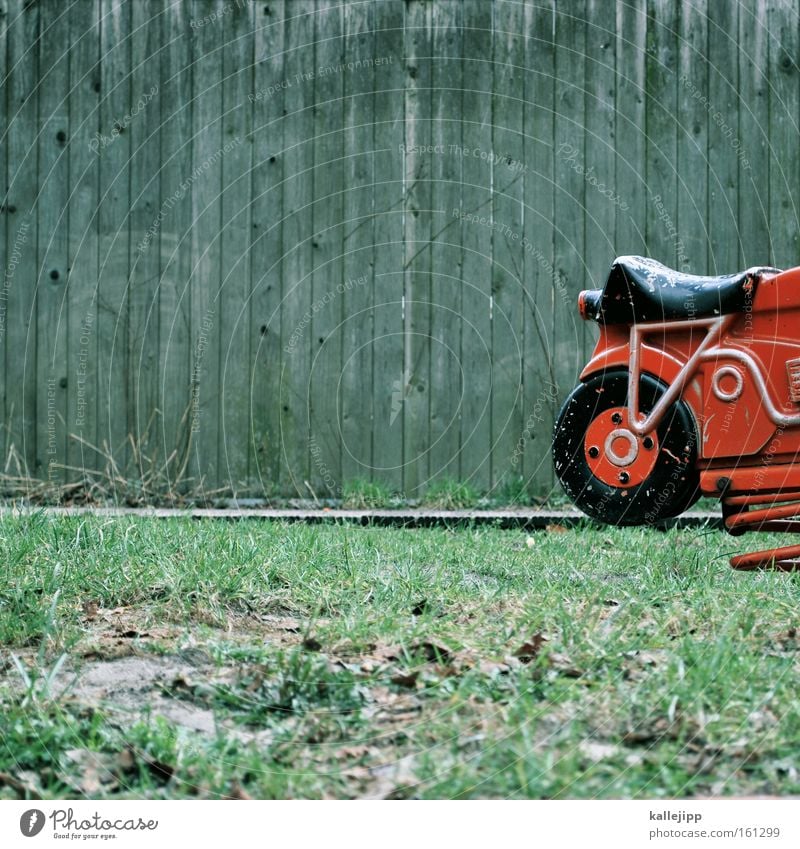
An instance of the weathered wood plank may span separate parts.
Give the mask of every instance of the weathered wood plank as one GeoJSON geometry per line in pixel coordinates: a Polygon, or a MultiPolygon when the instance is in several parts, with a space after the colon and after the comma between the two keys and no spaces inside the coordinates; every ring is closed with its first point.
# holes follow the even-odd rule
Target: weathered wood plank
{"type": "Polygon", "coordinates": [[[287,5],[284,71],[287,87],[284,91],[284,177],[282,243],[282,267],[283,289],[281,324],[283,356],[280,398],[281,412],[281,450],[284,463],[281,473],[282,491],[308,495],[306,485],[313,456],[319,448],[312,443],[309,422],[309,399],[311,360],[311,276],[313,264],[313,234],[314,61],[315,3],[299,0],[287,5]]]}
{"type": "Polygon", "coordinates": [[[345,191],[343,157],[356,152],[343,149],[342,97],[344,77],[352,73],[341,66],[343,60],[342,5],[336,0],[318,0],[314,24],[313,141],[312,270],[311,281],[312,316],[311,323],[311,364],[308,391],[310,437],[314,446],[309,474],[310,486],[317,495],[331,496],[341,491],[341,424],[337,390],[342,373],[342,328],[344,303],[338,288],[343,282],[342,244],[344,231],[343,218],[343,196],[345,191]]]}
{"type": "Polygon", "coordinates": [[[405,97],[405,250],[404,321],[405,343],[403,372],[397,376],[403,386],[404,488],[407,496],[419,496],[427,486],[429,473],[430,370],[431,254],[431,176],[430,155],[419,151],[431,145],[431,5],[417,0],[406,2],[405,33],[406,76],[405,97]]]}
{"type": "MultiPolygon", "coordinates": [[[[617,210],[615,225],[615,255],[640,255],[646,253],[645,230],[650,206],[648,202],[646,181],[646,130],[645,126],[647,10],[645,0],[618,0],[616,8],[616,31],[615,140],[615,187],[620,200],[617,210]]],[[[604,282],[602,278],[608,271],[608,266],[592,257],[592,280],[604,282]]]]}
{"type": "Polygon", "coordinates": [[[69,193],[69,117],[68,102],[69,80],[69,56],[65,48],[69,41],[69,15],[62,9],[61,14],[47,18],[47,26],[40,26],[38,63],[39,117],[37,148],[39,192],[36,203],[38,233],[36,301],[37,307],[36,387],[37,474],[56,485],[65,481],[67,430],[67,355],[69,263],[68,258],[68,223],[67,208],[69,193]]]}
{"type": "MultiPolygon", "coordinates": [[[[593,287],[603,286],[604,277],[615,253],[615,227],[617,211],[624,202],[619,196],[615,183],[616,129],[615,125],[616,37],[614,22],[608,15],[608,4],[602,0],[587,0],[586,58],[585,75],[585,158],[587,183],[585,213],[585,240],[587,264],[586,273],[588,280],[593,287]]],[[[590,334],[590,343],[594,342],[595,336],[590,334]]]]}
{"type": "Polygon", "coordinates": [[[524,368],[522,359],[524,291],[521,237],[524,224],[523,205],[523,112],[520,94],[523,90],[525,51],[523,7],[518,3],[500,2],[495,8],[492,148],[485,152],[493,172],[494,199],[491,209],[494,223],[492,262],[492,489],[508,486],[516,472],[513,463],[514,452],[523,431],[523,382],[524,368]]]}
{"type": "Polygon", "coordinates": [[[769,82],[767,76],[770,37],[767,28],[767,0],[755,0],[754,4],[739,4],[739,36],[738,41],[739,73],[738,138],[746,141],[748,163],[744,163],[732,143],[732,152],[738,163],[738,225],[740,233],[740,247],[739,266],[743,268],[754,265],[768,264],[770,239],[769,228],[769,151],[768,140],[769,118],[769,82]]]}
{"type": "Polygon", "coordinates": [[[714,14],[708,19],[708,93],[697,87],[689,87],[691,92],[706,108],[709,114],[708,132],[708,223],[710,242],[709,273],[716,274],[732,273],[739,268],[738,190],[738,168],[737,149],[747,158],[751,157],[749,140],[743,144],[738,128],[739,98],[738,94],[739,72],[738,24],[737,7],[731,3],[715,4],[714,14]]]}
{"type": "Polygon", "coordinates": [[[684,0],[681,5],[680,24],[678,39],[678,87],[677,168],[678,184],[677,207],[677,227],[680,234],[678,268],[698,274],[707,274],[709,245],[707,214],[708,194],[708,111],[700,98],[694,96],[693,90],[705,93],[708,89],[708,63],[707,59],[708,13],[706,0],[684,0]]]}
{"type": "Polygon", "coordinates": [[[201,483],[206,491],[220,484],[218,457],[220,448],[219,410],[220,406],[220,362],[221,220],[220,192],[222,176],[222,160],[227,152],[243,142],[222,138],[222,59],[224,51],[219,28],[227,5],[221,0],[208,3],[194,1],[191,12],[196,21],[214,14],[211,24],[193,28],[193,127],[192,142],[193,164],[191,188],[192,196],[191,264],[191,424],[192,446],[189,470],[197,486],[201,483]]]}
{"type": "Polygon", "coordinates": [[[6,358],[6,421],[8,425],[8,443],[3,468],[6,473],[37,478],[42,472],[36,467],[37,381],[36,363],[37,343],[36,289],[38,272],[37,257],[38,226],[37,205],[39,186],[37,170],[37,146],[33,142],[39,131],[39,103],[38,68],[40,9],[18,0],[7,4],[8,128],[8,175],[6,253],[4,285],[8,300],[6,350],[15,354],[6,358]]]}
{"type": "Polygon", "coordinates": [[[430,480],[457,480],[460,476],[460,422],[462,401],[474,378],[464,374],[461,362],[462,286],[461,277],[461,229],[452,211],[459,208],[463,154],[461,129],[462,53],[463,22],[461,4],[437,4],[432,9],[433,51],[431,120],[433,152],[429,157],[431,169],[431,226],[433,242],[431,256],[431,297],[430,430],[430,480]]]}
{"type": "Polygon", "coordinates": [[[281,345],[282,257],[284,151],[283,144],[284,86],[288,81],[284,66],[284,22],[287,8],[282,0],[258,8],[255,23],[255,76],[252,96],[253,132],[251,283],[251,363],[249,392],[251,413],[251,437],[249,441],[249,483],[256,493],[270,494],[278,485],[282,460],[280,399],[281,395],[281,366],[284,354],[281,345]]]}
{"type": "Polygon", "coordinates": [[[159,231],[160,258],[158,339],[158,402],[160,412],[159,453],[165,481],[170,489],[180,489],[190,449],[190,411],[191,241],[192,219],[190,178],[192,171],[192,51],[191,8],[185,4],[174,4],[164,11],[162,29],[165,46],[161,54],[159,100],[161,128],[160,203],[158,214],[161,220],[159,231]]]}
{"type": "Polygon", "coordinates": [[[403,487],[403,409],[409,387],[404,377],[404,331],[402,310],[404,286],[403,220],[405,212],[404,183],[404,160],[397,146],[404,137],[404,91],[406,70],[404,60],[404,0],[375,0],[373,7],[375,26],[375,56],[387,61],[373,76],[374,222],[373,234],[374,250],[374,329],[370,355],[372,362],[371,408],[373,427],[372,475],[392,490],[401,491],[403,487]]]}
{"type": "Polygon", "coordinates": [[[373,435],[375,428],[372,405],[369,399],[372,392],[374,323],[373,292],[375,286],[373,244],[374,228],[373,197],[377,194],[373,137],[375,122],[373,87],[385,78],[384,64],[368,64],[382,58],[376,53],[374,5],[345,5],[343,29],[344,44],[343,61],[364,64],[345,74],[343,81],[343,186],[342,282],[347,287],[341,295],[342,311],[341,388],[334,400],[341,404],[341,459],[341,479],[343,484],[356,479],[371,479],[373,466],[373,435]]]}
{"type": "Polygon", "coordinates": [[[585,5],[582,0],[563,8],[557,3],[555,20],[556,54],[556,74],[554,100],[555,116],[554,271],[550,283],[554,303],[553,362],[554,381],[563,394],[569,392],[586,358],[587,338],[586,329],[577,314],[576,305],[577,294],[582,289],[586,273],[583,226],[583,219],[587,186],[585,175],[586,164],[584,143],[585,25],[585,5]]]}
{"type": "Polygon", "coordinates": [[[251,328],[250,315],[251,173],[253,147],[251,95],[254,76],[254,23],[256,5],[233,3],[223,22],[223,103],[222,138],[231,147],[222,160],[222,195],[220,327],[222,356],[220,380],[220,484],[236,494],[246,491],[248,476],[248,451],[250,418],[249,395],[250,335],[251,328]]]}
{"type": "Polygon", "coordinates": [[[797,156],[788,153],[796,148],[798,136],[798,117],[800,113],[800,62],[798,58],[798,0],[772,0],[768,14],[768,32],[769,64],[766,73],[769,86],[769,125],[768,129],[770,146],[769,173],[769,232],[771,247],[768,261],[778,267],[789,268],[800,264],[800,240],[798,233],[800,226],[800,198],[796,195],[800,182],[800,163],[797,156]]]}
{"type": "Polygon", "coordinates": [[[9,69],[6,64],[7,48],[7,14],[0,17],[0,102],[6,106],[0,112],[0,181],[0,259],[0,470],[2,470],[7,456],[8,442],[8,421],[6,417],[7,376],[6,371],[6,338],[8,331],[8,298],[14,275],[7,264],[7,243],[8,233],[13,231],[14,226],[9,209],[9,182],[7,178],[7,140],[9,103],[12,111],[16,106],[9,98],[9,69]]]}
{"type": "Polygon", "coordinates": [[[490,150],[492,143],[492,7],[481,0],[465,0],[462,9],[464,25],[462,112],[462,146],[467,155],[463,157],[460,214],[465,220],[457,220],[456,226],[460,228],[463,259],[461,271],[462,302],[461,361],[466,380],[461,417],[461,478],[478,491],[487,491],[491,484],[491,358],[492,328],[490,317],[492,300],[492,230],[484,221],[490,219],[492,195],[491,171],[480,158],[472,155],[473,150],[490,150]]]}
{"type": "Polygon", "coordinates": [[[160,177],[161,171],[159,90],[162,38],[163,4],[158,0],[144,0],[131,5],[131,49],[134,60],[130,75],[131,101],[128,112],[119,120],[130,137],[131,150],[130,167],[131,208],[129,217],[130,263],[127,324],[128,366],[127,416],[133,456],[131,473],[136,479],[147,480],[152,472],[152,464],[158,460],[158,374],[159,314],[158,303],[160,268],[160,228],[157,223],[160,209],[160,177]]]}
{"type": "Polygon", "coordinates": [[[98,363],[102,364],[98,376],[98,442],[105,459],[104,470],[112,480],[118,471],[120,475],[126,474],[128,457],[127,396],[128,385],[127,312],[129,264],[130,154],[130,133],[119,133],[119,123],[127,113],[131,101],[130,76],[131,49],[130,42],[131,5],[120,0],[101,0],[101,94],[98,148],[100,195],[98,212],[100,257],[97,329],[98,363]]]}
{"type": "Polygon", "coordinates": [[[73,9],[70,16],[71,33],[69,110],[70,118],[69,161],[70,182],[69,205],[69,293],[68,327],[67,461],[70,467],[66,479],[73,481],[89,478],[98,465],[99,458],[93,446],[97,445],[97,378],[99,365],[97,355],[98,237],[99,157],[93,150],[99,128],[100,78],[99,53],[100,41],[99,0],[89,0],[73,9]]]}
{"type": "Polygon", "coordinates": [[[555,376],[553,343],[554,299],[561,294],[554,287],[553,220],[554,208],[554,103],[555,53],[553,26],[554,7],[550,4],[526,7],[524,27],[528,37],[525,50],[524,165],[524,192],[525,216],[522,247],[525,289],[523,358],[524,368],[524,427],[512,456],[511,468],[519,474],[525,488],[534,493],[549,493],[553,483],[550,447],[556,397],[572,387],[558,387],[555,376]]]}
{"type": "Polygon", "coordinates": [[[648,0],[648,18],[646,76],[647,93],[645,118],[647,131],[646,164],[646,179],[649,204],[646,235],[648,254],[671,267],[686,264],[677,227],[677,207],[676,200],[677,178],[676,168],[677,136],[676,128],[678,47],[676,33],[679,20],[675,4],[669,0],[648,0]]]}

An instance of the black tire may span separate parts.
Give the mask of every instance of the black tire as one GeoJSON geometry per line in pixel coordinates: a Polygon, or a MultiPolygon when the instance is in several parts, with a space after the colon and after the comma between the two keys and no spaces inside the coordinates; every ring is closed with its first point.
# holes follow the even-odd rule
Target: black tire
{"type": "MultiPolygon", "coordinates": [[[[659,451],[655,465],[647,478],[640,485],[623,488],[610,485],[595,477],[588,464],[584,450],[585,433],[596,416],[608,409],[627,406],[628,374],[627,370],[614,370],[595,375],[577,386],[566,400],[556,422],[553,443],[553,453],[555,472],[573,503],[591,518],[611,525],[637,525],[648,524],[679,515],[700,497],[699,474],[696,467],[698,452],[697,432],[692,414],[684,401],[678,400],[670,408],[657,429],[659,451]]],[[[638,406],[642,412],[648,413],[666,390],[665,384],[649,374],[641,374],[638,406]]]]}

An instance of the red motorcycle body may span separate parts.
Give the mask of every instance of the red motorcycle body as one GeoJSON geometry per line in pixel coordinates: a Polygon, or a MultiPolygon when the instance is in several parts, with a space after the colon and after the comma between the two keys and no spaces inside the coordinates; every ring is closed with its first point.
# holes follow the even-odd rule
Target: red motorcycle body
{"type": "Polygon", "coordinates": [[[718,483],[724,477],[728,491],[746,492],[800,487],[800,465],[794,461],[800,451],[800,267],[783,272],[763,275],[755,283],[751,309],[707,320],[694,318],[632,325],[603,325],[592,357],[581,374],[581,380],[616,366],[633,371],[637,367],[671,385],[682,382],[680,397],[688,404],[698,428],[700,452],[699,464],[702,493],[718,495],[725,485],[718,483]],[[716,337],[693,362],[702,343],[712,334],[716,337]],[[636,344],[639,348],[638,362],[632,357],[636,344]]]}
{"type": "MultiPolygon", "coordinates": [[[[600,335],[591,358],[581,374],[581,382],[567,400],[556,425],[553,450],[556,472],[574,502],[592,517],[619,524],[636,524],[677,515],[701,495],[720,496],[739,506],[727,512],[730,528],[753,529],[741,517],[752,503],[772,503],[800,496],[800,298],[800,267],[786,271],[764,267],[722,277],[702,277],[676,272],[646,257],[622,257],[615,261],[604,289],[581,292],[578,305],[582,318],[598,322],[600,335]]],[[[785,507],[783,517],[795,514],[785,507]]]]}

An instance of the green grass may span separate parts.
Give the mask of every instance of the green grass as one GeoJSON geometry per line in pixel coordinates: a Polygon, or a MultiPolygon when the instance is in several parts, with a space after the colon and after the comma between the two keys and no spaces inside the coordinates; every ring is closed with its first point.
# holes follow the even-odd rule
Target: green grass
{"type": "Polygon", "coordinates": [[[480,496],[478,492],[466,482],[444,479],[430,483],[420,501],[420,505],[438,509],[467,509],[477,506],[480,496]]]}
{"type": "Polygon", "coordinates": [[[355,479],[344,484],[342,494],[342,507],[352,509],[388,508],[397,505],[400,499],[381,483],[368,481],[361,479],[355,479]]]}
{"type": "Polygon", "coordinates": [[[800,793],[796,754],[800,739],[798,575],[734,573],[726,555],[764,541],[701,530],[595,529],[533,533],[480,528],[411,530],[275,523],[33,516],[0,520],[0,799],[19,796],[117,798],[241,797],[608,798],[800,793]]]}

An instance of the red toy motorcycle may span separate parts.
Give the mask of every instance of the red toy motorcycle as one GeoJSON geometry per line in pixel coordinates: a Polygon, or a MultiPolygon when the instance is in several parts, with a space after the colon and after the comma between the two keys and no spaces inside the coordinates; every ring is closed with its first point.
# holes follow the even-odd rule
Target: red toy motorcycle
{"type": "MultiPolygon", "coordinates": [[[[598,322],[601,334],[592,357],[562,409],[555,427],[553,450],[556,473],[573,502],[588,515],[606,523],[628,525],[651,523],[680,514],[702,495],[721,497],[726,528],[733,534],[751,530],[800,531],[800,321],[800,267],[786,271],[761,266],[723,277],[690,276],[643,257],[620,257],[614,263],[604,288],[580,293],[578,307],[582,318],[598,322]]],[[[730,565],[740,569],[771,567],[784,570],[800,569],[800,545],[735,556],[730,565]]]]}

